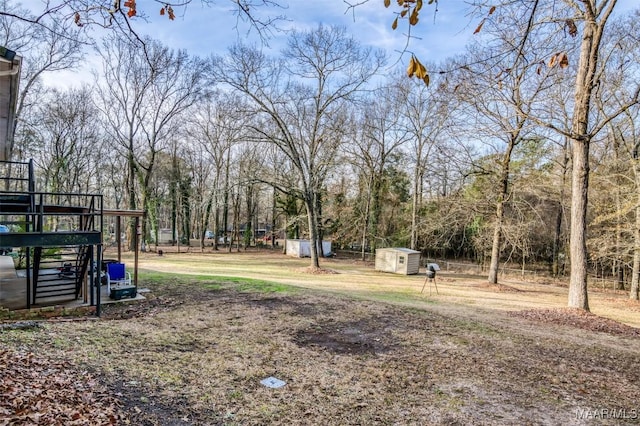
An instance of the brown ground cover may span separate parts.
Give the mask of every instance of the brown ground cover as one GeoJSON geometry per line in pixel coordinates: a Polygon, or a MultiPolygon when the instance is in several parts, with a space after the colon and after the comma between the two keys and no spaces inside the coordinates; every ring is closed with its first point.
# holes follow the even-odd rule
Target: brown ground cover
{"type": "MultiPolygon", "coordinates": [[[[264,281],[234,279],[233,266],[238,257],[207,258],[208,267],[227,271],[225,277],[204,277],[194,254],[190,264],[186,258],[143,259],[143,268],[181,270],[194,276],[143,274],[143,286],[150,288],[146,302],[105,306],[101,321],[42,322],[32,327],[5,327],[0,330],[0,395],[0,424],[56,424],[32,420],[43,413],[66,413],[57,424],[209,425],[307,424],[330,425],[359,424],[586,424],[590,419],[604,424],[637,424],[640,416],[640,339],[638,329],[609,318],[564,309],[553,304],[556,288],[534,287],[539,294],[529,295],[532,287],[509,283],[516,291],[501,291],[470,281],[464,297],[457,293],[464,284],[453,276],[443,276],[438,295],[421,294],[422,277],[396,277],[367,272],[352,262],[325,262],[333,274],[307,274],[302,263],[277,258],[251,257],[264,281]],[[259,382],[273,376],[287,383],[275,390],[259,382]],[[541,308],[530,301],[544,298],[551,308],[541,308]],[[468,300],[468,292],[481,295],[468,300]]],[[[593,300],[604,311],[622,299],[608,294],[593,300]]],[[[255,271],[245,265],[245,274],[251,276],[255,271]]]]}

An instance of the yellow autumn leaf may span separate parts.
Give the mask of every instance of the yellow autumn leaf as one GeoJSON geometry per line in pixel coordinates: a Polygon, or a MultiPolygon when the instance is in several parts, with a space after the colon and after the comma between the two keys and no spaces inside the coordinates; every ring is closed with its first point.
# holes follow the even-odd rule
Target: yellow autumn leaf
{"type": "Polygon", "coordinates": [[[408,77],[412,77],[414,75],[416,67],[416,64],[414,60],[414,59],[413,55],[410,59],[409,64],[407,69],[407,73],[408,77]]]}
{"type": "Polygon", "coordinates": [[[384,0],[384,5],[387,9],[390,5],[390,0],[384,0]]]}
{"type": "Polygon", "coordinates": [[[398,23],[398,17],[396,17],[392,24],[392,28],[394,31],[397,27],[398,23]]]}
{"type": "Polygon", "coordinates": [[[559,62],[559,66],[563,69],[567,68],[569,65],[568,57],[566,53],[564,52],[560,55],[559,62]]]}
{"type": "Polygon", "coordinates": [[[423,79],[427,76],[427,72],[426,68],[422,63],[417,60],[417,66],[416,77],[423,79]]]}
{"type": "Polygon", "coordinates": [[[416,25],[418,22],[418,12],[416,8],[414,8],[411,14],[409,19],[409,23],[412,25],[416,25]]]}

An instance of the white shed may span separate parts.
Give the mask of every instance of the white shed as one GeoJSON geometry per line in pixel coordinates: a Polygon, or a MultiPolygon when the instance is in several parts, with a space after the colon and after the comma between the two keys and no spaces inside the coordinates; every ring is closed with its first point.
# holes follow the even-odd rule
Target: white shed
{"type": "MultiPolygon", "coordinates": [[[[311,257],[310,244],[310,240],[291,239],[287,239],[285,248],[286,254],[291,256],[298,257],[311,257]]],[[[331,241],[322,241],[322,246],[324,255],[329,255],[331,252],[331,241]]]]}
{"type": "Polygon", "coordinates": [[[420,265],[420,252],[406,248],[382,248],[380,249],[376,249],[375,264],[375,270],[407,275],[418,274],[420,265]]]}
{"type": "Polygon", "coordinates": [[[173,237],[172,230],[168,228],[163,228],[165,229],[159,229],[158,232],[158,243],[161,244],[169,244],[173,243],[173,237]]]}

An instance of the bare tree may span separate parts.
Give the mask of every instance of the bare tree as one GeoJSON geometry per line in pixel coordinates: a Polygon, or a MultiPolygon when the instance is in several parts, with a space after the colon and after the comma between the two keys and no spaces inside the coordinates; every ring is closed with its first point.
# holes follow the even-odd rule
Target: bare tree
{"type": "Polygon", "coordinates": [[[409,141],[409,132],[402,124],[405,112],[404,93],[399,86],[393,84],[375,89],[364,99],[364,104],[368,105],[363,111],[357,127],[361,129],[355,133],[354,140],[344,148],[360,176],[362,209],[360,246],[362,259],[365,260],[365,252],[368,247],[374,251],[382,237],[380,225],[383,203],[383,195],[385,176],[392,155],[399,152],[400,147],[409,141]]]}
{"type": "Polygon", "coordinates": [[[257,50],[244,46],[234,46],[227,57],[215,59],[215,78],[243,94],[249,99],[256,113],[272,124],[268,127],[248,125],[256,134],[256,139],[274,144],[286,155],[298,174],[298,187],[286,189],[297,194],[304,202],[307,211],[311,248],[312,267],[319,267],[318,244],[318,203],[324,182],[333,165],[337,150],[342,140],[341,136],[347,123],[344,109],[383,63],[381,55],[362,48],[351,38],[347,36],[344,28],[321,26],[311,32],[293,32],[283,53],[284,59],[272,60],[257,50]]]}
{"type": "MultiPolygon", "coordinates": [[[[437,168],[446,173],[452,161],[446,158],[444,162],[438,161],[438,143],[442,144],[442,134],[448,124],[448,120],[454,112],[456,107],[453,102],[447,102],[449,92],[445,84],[432,81],[429,87],[418,82],[401,85],[402,94],[401,101],[404,105],[403,124],[406,128],[411,142],[411,149],[408,158],[413,167],[413,188],[411,214],[410,248],[418,250],[418,232],[420,223],[420,210],[422,206],[425,187],[425,178],[429,170],[435,173],[437,168]]],[[[427,185],[428,187],[435,186],[436,182],[431,181],[427,185]]]]}
{"type": "MultiPolygon", "coordinates": [[[[570,66],[571,48],[561,50],[547,56],[549,67],[568,68],[575,71],[573,105],[571,113],[571,126],[568,131],[551,123],[537,120],[530,113],[528,118],[552,128],[568,138],[572,145],[573,152],[570,255],[571,259],[571,273],[568,306],[589,311],[587,284],[588,257],[586,232],[588,223],[587,216],[589,176],[590,143],[608,122],[630,106],[638,102],[640,87],[637,88],[620,108],[608,112],[606,116],[595,120],[592,111],[593,95],[599,86],[606,63],[606,55],[602,48],[602,43],[608,23],[618,0],[564,0],[564,7],[556,7],[555,2],[548,4],[539,0],[533,0],[528,3],[528,17],[523,17],[520,23],[526,23],[520,31],[521,42],[514,44],[513,51],[518,53],[513,63],[517,64],[531,49],[529,42],[535,27],[552,26],[548,33],[553,33],[553,28],[560,28],[569,35],[579,40],[578,59],[574,69],[570,66]]],[[[505,2],[497,5],[493,5],[489,12],[505,7],[509,4],[505,2]]],[[[513,24],[503,25],[504,30],[512,30],[513,24]]],[[[542,40],[536,40],[536,46],[546,46],[542,40]]],[[[479,0],[475,4],[480,7],[487,6],[479,0]]],[[[571,45],[571,41],[566,41],[567,46],[571,45]]]]}
{"type": "MultiPolygon", "coordinates": [[[[467,106],[468,117],[475,125],[478,137],[491,148],[495,161],[494,169],[485,171],[496,175],[495,200],[495,210],[491,256],[488,279],[490,283],[497,284],[499,263],[504,232],[505,207],[510,197],[511,163],[518,147],[524,140],[535,136],[533,126],[529,117],[532,103],[543,94],[548,85],[545,75],[538,72],[540,56],[546,52],[534,48],[534,44],[540,42],[542,35],[528,34],[523,42],[528,55],[522,56],[522,52],[512,49],[521,42],[501,26],[488,28],[492,43],[484,49],[477,43],[470,48],[476,52],[461,60],[470,62],[471,65],[460,65],[460,85],[457,91],[459,97],[467,106]]],[[[512,9],[505,7],[499,11],[501,25],[507,27],[514,26],[524,33],[527,27],[522,21],[523,10],[517,7],[512,9]]]]}
{"type": "Polygon", "coordinates": [[[37,130],[38,148],[33,151],[40,154],[34,159],[43,172],[41,186],[45,190],[52,192],[90,192],[97,191],[96,180],[96,173],[98,169],[99,137],[98,129],[95,125],[98,112],[94,106],[89,87],[66,92],[51,91],[48,96],[40,98],[35,112],[33,129],[37,130]]]}
{"type": "Polygon", "coordinates": [[[209,186],[206,190],[206,207],[201,221],[204,228],[211,222],[214,236],[213,246],[216,251],[220,240],[226,241],[229,222],[229,205],[230,171],[231,162],[236,159],[232,155],[234,146],[242,141],[243,133],[243,124],[246,120],[242,113],[242,100],[239,96],[215,90],[199,103],[192,116],[186,133],[206,152],[213,169],[209,186]]]}
{"type": "MultiPolygon", "coordinates": [[[[138,189],[141,196],[140,204],[144,209],[150,196],[151,183],[157,153],[167,148],[167,144],[177,133],[183,115],[205,91],[204,79],[205,64],[196,58],[191,58],[183,51],[172,51],[155,41],[147,40],[148,58],[141,57],[138,46],[127,41],[113,37],[106,40],[100,52],[104,62],[102,76],[105,82],[99,86],[100,106],[106,121],[106,129],[119,149],[119,154],[127,158],[127,178],[128,206],[131,210],[138,208],[138,189]]],[[[145,236],[147,228],[145,218],[142,231],[145,236]]]]}
{"type": "MultiPolygon", "coordinates": [[[[605,0],[601,1],[589,0],[582,1],[566,0],[567,8],[564,23],[568,26],[570,35],[580,36],[579,55],[575,70],[573,109],[571,116],[571,127],[568,132],[551,125],[572,141],[573,155],[570,242],[571,272],[568,306],[589,311],[587,283],[588,259],[587,248],[588,202],[590,147],[592,141],[607,124],[611,120],[639,101],[640,85],[636,82],[628,97],[620,105],[613,108],[597,118],[593,113],[593,101],[595,92],[599,88],[607,63],[607,54],[603,46],[607,26],[616,5],[617,0],[605,0]]],[[[567,65],[561,53],[558,64],[563,66],[567,65]]]]}

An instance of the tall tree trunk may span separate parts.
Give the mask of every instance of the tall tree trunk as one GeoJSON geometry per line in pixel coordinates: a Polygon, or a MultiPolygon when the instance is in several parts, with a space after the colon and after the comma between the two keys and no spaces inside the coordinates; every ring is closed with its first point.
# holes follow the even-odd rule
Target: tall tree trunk
{"type": "Polygon", "coordinates": [[[623,227],[626,227],[626,220],[623,219],[622,204],[622,199],[621,189],[623,186],[620,165],[623,161],[620,156],[622,147],[621,140],[613,134],[613,142],[615,158],[614,195],[616,207],[615,256],[613,263],[613,273],[616,281],[615,290],[625,290],[624,278],[625,274],[624,256],[625,248],[623,245],[624,238],[623,231],[623,227]]]}
{"type": "Polygon", "coordinates": [[[571,231],[570,245],[571,265],[571,271],[568,306],[589,311],[587,284],[587,268],[588,264],[586,240],[588,192],[589,162],[589,144],[587,140],[575,139],[574,146],[572,184],[571,231]]]}
{"type": "MultiPolygon", "coordinates": [[[[412,250],[416,250],[417,244],[417,226],[418,214],[421,196],[422,188],[422,177],[423,179],[422,165],[418,163],[414,172],[414,177],[413,194],[412,201],[411,224],[411,234],[410,247],[412,250]]],[[[418,162],[420,158],[418,155],[418,162]]]]}
{"type": "Polygon", "coordinates": [[[228,246],[228,252],[231,252],[231,241],[226,241],[230,238],[227,236],[229,221],[229,216],[230,180],[230,155],[231,149],[229,148],[227,152],[227,159],[225,169],[224,184],[222,225],[223,227],[223,240],[228,246]]]}
{"type": "Polygon", "coordinates": [[[172,238],[172,246],[178,241],[178,196],[177,169],[177,162],[175,152],[172,161],[171,178],[169,184],[169,191],[171,203],[171,212],[170,214],[172,238]]]}
{"type": "Polygon", "coordinates": [[[180,197],[181,201],[182,223],[182,233],[185,240],[185,245],[189,247],[191,246],[190,242],[191,234],[191,196],[190,192],[191,184],[190,179],[186,178],[180,178],[180,197]]]}
{"type": "Polygon", "coordinates": [[[233,251],[232,250],[232,246],[234,241],[236,242],[236,251],[240,253],[240,234],[239,230],[240,214],[240,192],[238,188],[233,195],[232,193],[233,199],[233,235],[229,244],[229,252],[233,251]]]}
{"type": "MultiPolygon", "coordinates": [[[[212,192],[209,197],[206,204],[204,216],[201,226],[201,231],[200,235],[201,241],[201,249],[204,253],[204,249],[206,242],[206,234],[207,228],[212,211],[213,208],[215,192],[212,192]]],[[[214,245],[217,238],[214,233],[214,245]]],[[[217,185],[214,181],[214,189],[217,185]]],[[[217,232],[217,227],[214,226],[214,228],[217,232]]],[[[217,220],[217,216],[213,219],[217,220]]]]}
{"type": "Polygon", "coordinates": [[[560,264],[559,259],[561,240],[562,228],[562,224],[564,212],[564,208],[562,203],[560,200],[557,207],[554,235],[553,249],[552,256],[552,263],[551,267],[552,271],[552,275],[557,278],[560,274],[560,264]]]}
{"type": "Polygon", "coordinates": [[[371,239],[370,246],[372,251],[375,251],[377,243],[378,231],[382,209],[381,202],[382,181],[384,172],[382,172],[372,180],[371,207],[371,217],[369,226],[371,239]]]}
{"type": "MultiPolygon", "coordinates": [[[[133,152],[133,147],[131,146],[128,153],[128,165],[127,188],[129,203],[129,209],[134,211],[137,207],[137,203],[136,196],[137,195],[135,181],[136,183],[137,167],[135,163],[135,158],[133,152]]],[[[134,250],[134,238],[137,231],[134,221],[129,220],[127,235],[128,246],[129,250],[134,250]]]]}
{"type": "Polygon", "coordinates": [[[496,219],[492,243],[491,259],[488,277],[488,283],[497,284],[498,279],[498,275],[500,252],[500,248],[502,237],[502,230],[504,214],[504,201],[500,200],[496,206],[496,219]]]}
{"type": "Polygon", "coordinates": [[[500,248],[502,241],[502,231],[504,219],[504,204],[508,197],[509,181],[511,156],[518,140],[512,138],[509,142],[506,150],[502,158],[498,198],[496,205],[496,219],[493,236],[491,258],[488,279],[488,283],[496,284],[498,280],[498,270],[500,255],[500,248]]]}
{"type": "MultiPolygon", "coordinates": [[[[616,290],[625,290],[624,281],[624,273],[623,246],[623,226],[621,218],[618,213],[616,220],[616,258],[614,262],[614,272],[616,276],[616,290]]],[[[620,200],[620,192],[618,185],[615,190],[617,212],[621,212],[622,208],[620,200]]]]}
{"type": "MultiPolygon", "coordinates": [[[[631,280],[630,293],[629,297],[633,300],[640,300],[640,190],[638,190],[638,195],[637,205],[635,211],[634,247],[633,258],[633,267],[631,280]]],[[[636,180],[640,180],[640,173],[636,175],[636,180]]]]}
{"type": "Polygon", "coordinates": [[[635,183],[637,202],[635,209],[634,239],[633,254],[633,263],[631,275],[630,293],[629,296],[631,300],[640,300],[640,140],[638,140],[634,147],[632,160],[635,183]]]}
{"type": "Polygon", "coordinates": [[[368,186],[369,196],[366,196],[364,217],[364,221],[362,229],[361,246],[361,259],[363,262],[366,258],[366,250],[370,219],[371,199],[371,194],[373,182],[373,177],[369,178],[368,186]]]}
{"type": "Polygon", "coordinates": [[[561,167],[561,184],[560,193],[558,197],[558,209],[556,215],[556,221],[554,237],[554,241],[552,257],[552,273],[554,277],[558,277],[560,274],[560,267],[559,256],[562,248],[561,239],[563,218],[565,214],[565,209],[564,202],[566,193],[565,192],[568,171],[569,157],[569,153],[568,148],[569,144],[567,139],[565,138],[563,149],[563,155],[561,167]]]}
{"type": "Polygon", "coordinates": [[[246,214],[245,231],[243,237],[243,241],[244,251],[248,248],[255,239],[255,234],[254,229],[258,226],[253,222],[254,216],[253,184],[248,184],[245,189],[246,197],[246,214]]]}
{"type": "MultiPolygon", "coordinates": [[[[212,204],[211,208],[213,208],[213,250],[217,251],[220,231],[220,167],[216,167],[216,175],[214,181],[213,190],[211,195],[210,204],[212,204]]],[[[208,221],[208,217],[205,221],[205,228],[208,221]]]]}
{"type": "Polygon", "coordinates": [[[319,256],[324,257],[329,253],[324,253],[323,243],[324,235],[323,217],[322,204],[322,193],[318,192],[316,195],[315,205],[316,209],[316,216],[317,236],[318,240],[317,244],[319,256]]]}
{"type": "Polygon", "coordinates": [[[609,6],[598,23],[597,9],[594,0],[587,0],[584,7],[585,15],[581,45],[575,85],[574,106],[571,131],[572,135],[573,152],[570,255],[571,259],[571,274],[568,301],[568,306],[589,311],[587,283],[587,275],[588,261],[586,239],[588,199],[589,169],[589,156],[590,144],[592,136],[589,132],[589,116],[592,96],[597,68],[600,43],[606,22],[617,0],[610,0],[609,6]]]}
{"type": "Polygon", "coordinates": [[[277,204],[277,190],[274,185],[273,190],[271,213],[271,229],[270,233],[271,239],[271,247],[275,249],[276,241],[276,226],[277,204]]]}
{"type": "Polygon", "coordinates": [[[318,242],[317,223],[317,213],[315,208],[316,202],[316,195],[307,191],[304,195],[304,201],[307,212],[309,231],[310,252],[311,260],[311,266],[315,268],[320,268],[317,246],[318,242]]]}

